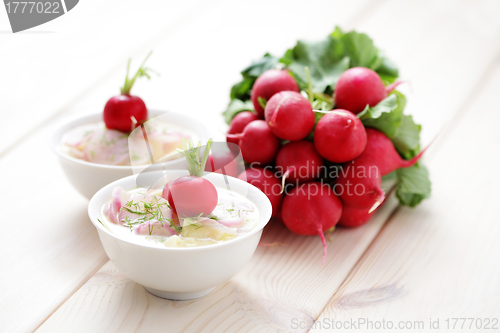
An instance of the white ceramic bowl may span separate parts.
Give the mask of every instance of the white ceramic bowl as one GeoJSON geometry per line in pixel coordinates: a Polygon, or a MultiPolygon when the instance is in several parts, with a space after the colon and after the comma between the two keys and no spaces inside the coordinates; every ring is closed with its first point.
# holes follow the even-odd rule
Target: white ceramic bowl
{"type": "MultiPolygon", "coordinates": [[[[121,239],[102,225],[98,220],[103,218],[101,210],[103,205],[110,201],[112,191],[115,186],[119,186],[128,191],[137,187],[136,182],[137,174],[114,182],[104,187],[95,194],[90,201],[88,210],[90,219],[96,228],[104,248],[108,256],[118,269],[136,283],[143,285],[149,292],[160,297],[177,300],[185,300],[201,297],[211,292],[217,286],[227,281],[245,266],[255,251],[261,237],[263,228],[271,218],[272,209],[269,199],[259,189],[237,178],[227,177],[231,190],[244,196],[257,206],[259,213],[259,220],[254,228],[248,233],[231,240],[217,244],[199,247],[183,248],[161,248],[136,244],[121,239]]],[[[165,174],[162,170],[141,174],[141,183],[152,185],[165,174]]],[[[226,184],[223,175],[216,173],[211,173],[204,176],[217,187],[226,188],[226,184]]],[[[172,170],[165,173],[170,178],[188,174],[184,171],[172,170]]]]}
{"type": "MultiPolygon", "coordinates": [[[[61,139],[65,133],[71,129],[81,125],[98,122],[102,120],[102,113],[91,114],[91,115],[75,117],[64,121],[57,125],[52,136],[50,143],[51,147],[58,157],[64,173],[75,189],[85,197],[89,199],[100,189],[104,186],[116,180],[132,175],[137,172],[137,167],[127,166],[119,166],[91,163],[71,156],[62,151],[61,143],[61,139]]],[[[149,117],[152,118],[159,116],[164,117],[171,123],[185,128],[191,131],[199,138],[205,142],[208,138],[213,137],[213,133],[203,123],[185,115],[173,112],[149,110],[149,117]]],[[[161,164],[154,165],[152,169],[159,169],[166,166],[169,170],[178,169],[185,169],[186,163],[184,157],[161,164]]]]}

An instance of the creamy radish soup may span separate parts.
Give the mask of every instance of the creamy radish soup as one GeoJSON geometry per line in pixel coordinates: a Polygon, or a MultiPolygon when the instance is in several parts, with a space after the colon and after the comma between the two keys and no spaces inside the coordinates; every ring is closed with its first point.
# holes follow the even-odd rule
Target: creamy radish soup
{"type": "Polygon", "coordinates": [[[230,240],[247,233],[254,228],[258,220],[258,210],[253,203],[241,195],[226,189],[216,188],[218,197],[217,205],[211,214],[200,216],[179,218],[173,213],[168,201],[162,198],[162,190],[149,190],[141,188],[125,192],[120,186],[113,189],[111,200],[103,206],[102,211],[103,220],[99,220],[104,227],[121,238],[134,243],[156,247],[190,247],[210,245],[230,240]]]}
{"type": "MultiPolygon", "coordinates": [[[[87,124],[76,127],[68,131],[62,138],[61,143],[62,151],[72,157],[93,163],[111,165],[142,165],[151,163],[149,151],[145,146],[145,136],[140,128],[135,130],[131,133],[125,133],[120,131],[107,129],[103,122],[97,123],[87,124]]],[[[172,124],[168,124],[162,121],[150,121],[144,124],[149,145],[154,161],[157,161],[176,151],[176,149],[182,147],[182,140],[193,138],[194,135],[188,130],[172,124]]]]}

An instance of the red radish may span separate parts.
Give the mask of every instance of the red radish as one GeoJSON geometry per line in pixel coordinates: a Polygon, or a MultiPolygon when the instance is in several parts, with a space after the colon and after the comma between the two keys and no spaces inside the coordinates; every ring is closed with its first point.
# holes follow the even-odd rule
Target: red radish
{"type": "Polygon", "coordinates": [[[243,132],[244,128],[251,122],[259,119],[257,115],[254,113],[250,111],[244,111],[235,115],[230,124],[230,125],[229,129],[227,133],[231,134],[235,134],[243,132]]]}
{"type": "MultiPolygon", "coordinates": [[[[244,128],[251,122],[259,119],[257,115],[255,113],[248,111],[244,111],[240,113],[239,113],[235,116],[231,122],[229,129],[227,133],[230,134],[237,134],[243,132],[244,128]]],[[[240,139],[236,138],[227,137],[227,142],[238,144],[239,140],[240,139]]]]}
{"type": "Polygon", "coordinates": [[[240,133],[236,134],[229,134],[229,132],[226,136],[226,140],[228,144],[234,144],[239,145],[239,142],[241,137],[240,133]]]}
{"type": "Polygon", "coordinates": [[[211,148],[211,153],[208,159],[204,170],[208,172],[214,172],[228,175],[236,178],[244,167],[240,157],[238,157],[239,153],[239,149],[237,145],[230,143],[226,144],[221,142],[222,143],[214,143],[211,148]],[[227,146],[232,145],[229,147],[227,146]]]}
{"type": "Polygon", "coordinates": [[[358,209],[345,205],[343,207],[342,215],[338,223],[340,226],[352,228],[361,226],[370,220],[374,213],[374,211],[370,212],[369,213],[369,209],[358,209]]]}
{"type": "Polygon", "coordinates": [[[284,198],[282,206],[282,219],[287,228],[293,232],[300,235],[319,235],[323,244],[323,256],[322,265],[324,264],[327,252],[327,248],[324,233],[335,226],[341,217],[342,211],[342,205],[340,200],[333,192],[332,188],[325,184],[318,182],[310,182],[296,187],[284,198]]]}
{"type": "Polygon", "coordinates": [[[315,116],[310,102],[299,93],[294,91],[284,91],[274,94],[265,106],[265,118],[275,135],[282,139],[294,141],[303,139],[313,130],[315,122],[315,116]]]}
{"type": "Polygon", "coordinates": [[[378,74],[374,71],[368,68],[362,67],[354,67],[343,72],[339,78],[335,87],[335,93],[334,97],[336,107],[348,110],[356,114],[364,110],[367,105],[371,107],[376,105],[385,98],[386,98],[388,93],[394,89],[400,82],[385,87],[378,74]]]}
{"type": "Polygon", "coordinates": [[[280,140],[274,135],[266,122],[262,120],[257,120],[248,124],[242,133],[238,134],[228,134],[227,138],[231,140],[238,139],[243,158],[248,163],[254,163],[267,164],[273,161],[280,147],[280,140]]]}
{"type": "Polygon", "coordinates": [[[128,78],[130,63],[130,59],[128,63],[126,77],[124,85],[121,89],[121,94],[113,97],[109,99],[104,108],[103,116],[105,124],[108,129],[113,129],[125,132],[129,132],[147,120],[148,115],[148,111],[144,102],[140,97],[130,95],[130,91],[135,82],[136,79],[143,76],[149,77],[148,68],[143,67],[146,61],[152,53],[149,53],[134,76],[130,79],[128,78]]]}
{"type": "Polygon", "coordinates": [[[183,153],[186,158],[190,175],[179,177],[170,184],[166,184],[163,190],[162,197],[168,201],[173,211],[181,217],[192,217],[211,213],[216,207],[218,200],[218,195],[215,186],[209,181],[202,177],[204,168],[209,155],[212,140],[210,139],[207,143],[203,156],[200,162],[201,141],[196,148],[190,144],[185,145],[183,153]]]}
{"type": "Polygon", "coordinates": [[[253,185],[261,190],[267,196],[271,203],[273,210],[273,216],[279,215],[280,207],[282,199],[281,188],[280,182],[276,177],[273,172],[266,168],[254,167],[249,169],[248,169],[241,173],[238,178],[247,182],[253,185]]]}
{"type": "Polygon", "coordinates": [[[381,183],[382,177],[378,168],[378,167],[368,162],[368,163],[361,162],[354,160],[353,162],[343,167],[339,174],[337,181],[334,187],[335,192],[339,195],[344,205],[359,209],[368,209],[370,212],[374,210],[382,203],[385,198],[385,194],[381,187],[381,183]]]}
{"type": "Polygon", "coordinates": [[[291,91],[300,92],[299,88],[295,80],[286,70],[270,69],[260,75],[255,82],[252,88],[251,98],[254,108],[258,115],[262,118],[264,117],[264,109],[260,102],[266,103],[273,95],[281,91],[291,91]]]}
{"type": "Polygon", "coordinates": [[[356,159],[365,162],[370,162],[378,167],[382,176],[386,175],[397,169],[410,167],[417,163],[429,146],[428,146],[416,156],[409,160],[402,159],[396,150],[391,140],[381,132],[374,129],[368,128],[366,129],[367,137],[367,142],[366,147],[362,154],[356,159]]]}
{"type": "Polygon", "coordinates": [[[336,109],[327,114],[321,118],[316,126],[314,134],[314,140],[315,148],[321,156],[330,161],[336,163],[344,163],[354,159],[360,155],[365,148],[367,139],[365,129],[360,119],[356,117],[353,113],[346,110],[336,109]]]}
{"type": "Polygon", "coordinates": [[[237,160],[228,154],[227,156],[220,155],[214,159],[219,159],[219,162],[213,163],[214,158],[211,154],[206,164],[204,171],[217,173],[221,174],[225,174],[232,177],[237,177],[240,172],[240,168],[237,160]],[[218,167],[216,163],[221,163],[225,161],[223,166],[224,170],[222,170],[222,167],[218,167]]]}
{"type": "Polygon", "coordinates": [[[323,158],[315,151],[314,144],[308,141],[303,140],[299,141],[291,142],[282,147],[278,153],[276,159],[276,167],[283,175],[283,182],[288,181],[293,183],[297,182],[301,183],[313,180],[319,177],[323,163],[323,158]]]}

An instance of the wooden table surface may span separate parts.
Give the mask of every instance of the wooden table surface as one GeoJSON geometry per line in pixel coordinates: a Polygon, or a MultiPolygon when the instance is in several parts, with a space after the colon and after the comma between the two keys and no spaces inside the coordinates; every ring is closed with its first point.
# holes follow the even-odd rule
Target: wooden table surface
{"type": "Polygon", "coordinates": [[[491,320],[489,332],[499,331],[500,303],[500,217],[500,178],[498,174],[500,131],[494,129],[500,122],[500,1],[432,0],[269,1],[193,0],[175,1],[85,0],[64,17],[23,33],[10,34],[5,12],[0,9],[0,111],[2,122],[0,146],[0,202],[2,207],[0,241],[0,332],[261,332],[326,332],[332,320],[344,324],[345,331],[386,331],[376,323],[388,322],[418,331],[431,330],[431,321],[442,330],[477,332],[477,320],[491,320]],[[68,183],[47,143],[54,125],[65,116],[101,111],[108,97],[119,92],[127,59],[132,56],[137,63],[151,50],[155,50],[149,64],[162,75],[136,85],[134,93],[143,97],[150,108],[172,110],[199,117],[220,130],[224,124],[219,114],[226,106],[230,86],[239,79],[239,71],[267,51],[279,55],[299,38],[318,39],[327,35],[335,25],[368,33],[399,66],[408,96],[407,112],[423,125],[422,140],[425,145],[439,132],[439,136],[424,158],[433,182],[433,196],[415,209],[400,207],[392,196],[371,222],[353,231],[339,228],[328,237],[328,255],[325,266],[320,267],[321,243],[318,237],[296,236],[277,223],[265,228],[262,242],[284,245],[258,248],[250,263],[238,275],[203,299],[175,302],[155,297],[120,273],[108,259],[87,214],[87,202],[68,183]],[[347,321],[372,321],[373,328],[345,326],[347,321]],[[453,318],[475,318],[472,327],[459,321],[453,329],[453,318]]]}

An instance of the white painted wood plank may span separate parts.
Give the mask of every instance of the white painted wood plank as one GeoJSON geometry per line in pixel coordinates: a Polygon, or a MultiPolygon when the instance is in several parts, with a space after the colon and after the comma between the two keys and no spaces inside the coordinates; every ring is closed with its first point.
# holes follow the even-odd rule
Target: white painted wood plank
{"type": "MultiPolygon", "coordinates": [[[[481,318],[497,319],[500,312],[500,268],[498,264],[500,252],[500,227],[497,210],[500,197],[498,190],[499,182],[497,166],[500,161],[495,146],[500,140],[500,133],[496,128],[500,117],[497,111],[500,107],[497,95],[500,85],[500,63],[497,59],[495,67],[490,68],[491,74],[454,128],[438,139],[439,150],[431,151],[428,160],[433,172],[434,197],[417,210],[400,209],[382,231],[318,320],[313,332],[328,331],[322,324],[331,319],[341,321],[367,318],[375,322],[390,321],[397,325],[402,321],[422,321],[426,331],[430,330],[430,317],[434,321],[439,319],[440,330],[453,329],[445,323],[447,318],[481,318]]],[[[470,329],[470,320],[463,329],[461,319],[455,327],[455,331],[490,331],[476,328],[476,321],[470,329]]],[[[450,325],[455,322],[450,319],[450,325]]]]}

